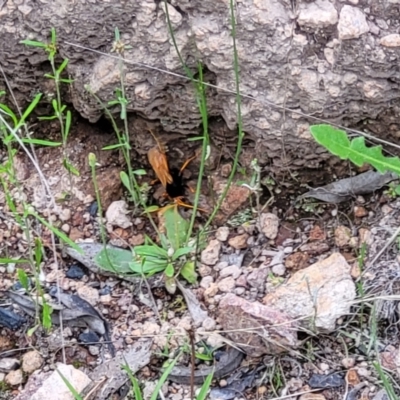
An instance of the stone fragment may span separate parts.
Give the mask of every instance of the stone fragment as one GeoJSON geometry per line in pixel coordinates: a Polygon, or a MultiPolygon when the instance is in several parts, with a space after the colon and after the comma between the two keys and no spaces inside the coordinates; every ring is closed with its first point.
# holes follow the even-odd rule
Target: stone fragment
{"type": "Polygon", "coordinates": [[[350,274],[351,268],[342,255],[338,253],[334,253],[329,257],[295,273],[286,283],[279,286],[272,292],[267,294],[263,300],[264,304],[278,309],[284,312],[292,318],[300,321],[301,324],[309,329],[330,332],[334,330],[336,321],[339,317],[349,313],[351,304],[356,295],[355,286],[350,274]]]}
{"type": "Polygon", "coordinates": [[[94,306],[98,303],[100,298],[98,290],[89,286],[85,285],[78,288],[77,293],[80,297],[88,302],[93,306],[94,306]]]}
{"type": "Polygon", "coordinates": [[[8,385],[13,386],[19,386],[23,381],[23,373],[21,369],[17,369],[17,370],[10,371],[5,377],[5,381],[8,385]]]}
{"type": "Polygon", "coordinates": [[[222,242],[224,242],[228,239],[229,233],[229,228],[227,227],[219,227],[216,232],[216,239],[222,242]]]}
{"type": "Polygon", "coordinates": [[[208,265],[212,266],[216,264],[217,263],[219,259],[219,255],[221,248],[221,244],[218,240],[214,239],[208,243],[208,244],[206,248],[202,251],[201,256],[201,262],[208,265]]]}
{"type": "Polygon", "coordinates": [[[42,366],[43,362],[43,358],[39,352],[35,350],[27,352],[23,355],[22,360],[22,370],[27,373],[29,374],[37,370],[42,366]]]}
{"type": "Polygon", "coordinates": [[[334,232],[335,238],[335,244],[340,248],[348,246],[350,244],[351,236],[351,232],[349,228],[345,226],[341,225],[335,229],[335,234],[334,232]]]}
{"type": "Polygon", "coordinates": [[[267,354],[272,355],[281,353],[287,351],[297,345],[297,337],[296,326],[287,315],[271,307],[265,306],[258,302],[250,302],[235,295],[230,293],[223,297],[220,302],[218,308],[218,319],[224,330],[227,331],[229,338],[239,345],[251,357],[257,357],[267,354]]]}
{"type": "Polygon", "coordinates": [[[396,33],[392,34],[390,34],[386,36],[385,36],[380,40],[380,44],[383,46],[392,48],[393,47],[400,47],[400,34],[396,33]]]}
{"type": "Polygon", "coordinates": [[[366,17],[364,13],[361,9],[347,5],[344,5],[341,10],[339,18],[338,27],[339,39],[344,40],[355,39],[368,32],[369,30],[369,26],[367,22],[366,17]]]}
{"type": "Polygon", "coordinates": [[[128,207],[127,203],[123,200],[119,200],[111,203],[106,212],[106,217],[108,224],[113,226],[117,226],[123,229],[125,229],[132,226],[132,221],[127,217],[128,211],[128,207]]]}
{"type": "Polygon", "coordinates": [[[226,293],[228,293],[232,291],[234,289],[235,285],[235,281],[233,277],[227,277],[218,282],[218,287],[219,291],[226,293]]]}
{"type": "Polygon", "coordinates": [[[299,270],[305,268],[308,264],[309,256],[307,253],[303,252],[296,252],[289,255],[288,256],[285,260],[285,264],[286,268],[293,270],[299,270]]]}
{"type": "Polygon", "coordinates": [[[20,364],[19,360],[14,358],[6,358],[8,357],[0,359],[0,372],[8,372],[12,370],[14,370],[18,368],[20,364]]]}
{"type": "Polygon", "coordinates": [[[270,271],[270,267],[259,267],[248,274],[246,278],[247,282],[251,287],[255,288],[259,291],[263,291],[265,286],[267,277],[270,271]]]}
{"type": "Polygon", "coordinates": [[[57,365],[57,370],[52,373],[43,383],[41,387],[32,395],[31,400],[41,400],[49,398],[49,394],[52,394],[51,398],[55,400],[73,400],[74,397],[70,390],[61,377],[61,374],[78,393],[82,392],[92,381],[86,374],[70,365],[60,364],[57,365]]]}
{"type": "Polygon", "coordinates": [[[228,244],[235,249],[239,250],[240,249],[246,249],[247,247],[247,240],[249,237],[250,236],[246,233],[243,233],[243,234],[235,236],[229,239],[228,244]]]}
{"type": "Polygon", "coordinates": [[[260,216],[259,225],[260,231],[269,239],[274,239],[276,238],[278,234],[279,224],[279,219],[275,214],[271,213],[262,213],[260,216]]]}
{"type": "Polygon", "coordinates": [[[299,6],[299,12],[297,20],[298,24],[301,26],[318,29],[319,28],[323,28],[332,25],[336,24],[338,20],[338,14],[335,7],[330,0],[317,0],[309,3],[307,2],[301,2],[299,6]]]}
{"type": "Polygon", "coordinates": [[[236,279],[241,275],[242,271],[238,266],[234,265],[230,265],[222,269],[219,274],[221,278],[225,278],[226,277],[231,276],[235,279],[236,279]]]}

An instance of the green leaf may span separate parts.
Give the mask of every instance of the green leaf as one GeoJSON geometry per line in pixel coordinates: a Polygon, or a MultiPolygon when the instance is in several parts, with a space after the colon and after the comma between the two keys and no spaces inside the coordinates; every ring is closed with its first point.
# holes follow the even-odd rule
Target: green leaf
{"type": "Polygon", "coordinates": [[[158,206],[155,205],[147,207],[143,213],[141,214],[143,215],[147,213],[155,212],[159,210],[161,208],[158,206]]]}
{"type": "Polygon", "coordinates": [[[42,94],[40,93],[36,95],[30,104],[24,112],[18,124],[18,128],[23,125],[25,121],[31,113],[36,107],[42,96],[42,94]]]}
{"type": "Polygon", "coordinates": [[[54,27],[52,27],[51,30],[51,43],[55,45],[56,43],[56,31],[54,27]]]}
{"type": "Polygon", "coordinates": [[[131,186],[129,178],[125,171],[121,171],[120,173],[120,177],[121,181],[126,188],[127,188],[130,193],[131,189],[131,186]]]}
{"type": "Polygon", "coordinates": [[[55,77],[55,76],[51,74],[47,73],[43,75],[45,76],[44,77],[51,79],[53,79],[54,81],[55,77]]]}
{"type": "Polygon", "coordinates": [[[214,369],[207,377],[202,386],[201,389],[196,398],[196,400],[204,400],[207,398],[208,392],[212,382],[214,373],[214,369]]]}
{"type": "Polygon", "coordinates": [[[68,159],[64,158],[63,161],[63,165],[66,170],[76,176],[80,176],[80,174],[79,172],[68,159]]]}
{"type": "Polygon", "coordinates": [[[164,272],[167,277],[172,278],[174,276],[174,272],[175,273],[173,264],[169,263],[166,268],[164,272]]]}
{"type": "Polygon", "coordinates": [[[168,254],[166,250],[156,245],[139,245],[141,246],[136,246],[134,249],[135,254],[136,254],[143,257],[143,256],[147,256],[160,257],[166,259],[168,258],[168,254]]]}
{"type": "Polygon", "coordinates": [[[67,139],[70,131],[72,117],[71,112],[69,109],[66,114],[65,134],[65,140],[67,139]]]}
{"type": "Polygon", "coordinates": [[[36,47],[45,48],[47,47],[46,43],[41,42],[37,41],[27,40],[23,40],[19,42],[24,45],[36,47]]]}
{"type": "Polygon", "coordinates": [[[0,258],[0,264],[5,264],[14,263],[18,264],[27,263],[31,262],[27,259],[22,259],[4,258],[0,258]]]}
{"type": "Polygon", "coordinates": [[[96,256],[94,260],[99,267],[104,270],[122,274],[128,274],[132,272],[129,264],[133,261],[133,255],[131,251],[123,249],[115,248],[105,248],[100,251],[96,256]]]}
{"type": "Polygon", "coordinates": [[[69,61],[67,58],[65,58],[58,68],[56,72],[57,72],[59,76],[63,71],[67,65],[69,61]]]}
{"type": "Polygon", "coordinates": [[[17,272],[18,279],[23,288],[27,291],[29,290],[29,280],[28,276],[24,270],[19,268],[18,267],[17,272]]]}
{"type": "Polygon", "coordinates": [[[390,171],[400,175],[400,159],[397,157],[387,157],[382,154],[382,146],[366,147],[364,137],[358,137],[350,141],[345,131],[340,130],[328,125],[323,124],[310,127],[311,134],[317,142],[333,154],[343,159],[348,159],[358,166],[361,166],[366,163],[372,165],[378,172],[383,173],[390,171]]]}
{"type": "Polygon", "coordinates": [[[9,107],[4,104],[0,104],[0,109],[1,109],[13,120],[14,126],[14,127],[18,124],[18,120],[15,114],[9,107]]]}
{"type": "Polygon", "coordinates": [[[117,144],[106,146],[101,149],[104,150],[112,150],[120,148],[125,146],[125,144],[123,143],[117,143],[117,144]]]}
{"type": "Polygon", "coordinates": [[[43,249],[41,240],[38,238],[36,238],[35,241],[34,253],[35,257],[35,261],[36,267],[39,267],[42,261],[43,255],[43,249]]]}
{"type": "Polygon", "coordinates": [[[180,272],[180,273],[186,281],[192,284],[196,283],[198,275],[195,271],[195,262],[193,261],[187,261],[182,268],[180,272]]]}
{"type": "Polygon", "coordinates": [[[179,248],[173,255],[172,260],[174,261],[178,259],[178,258],[190,253],[194,251],[194,248],[192,247],[181,247],[183,248],[179,248]]]}
{"type": "Polygon", "coordinates": [[[56,370],[58,374],[59,374],[65,385],[66,385],[73,396],[75,400],[84,400],[83,398],[78,392],[72,385],[64,375],[57,369],[56,370]]]}
{"type": "Polygon", "coordinates": [[[131,382],[133,387],[134,397],[135,400],[143,400],[143,399],[140,387],[138,381],[133,375],[132,371],[128,365],[126,364],[122,366],[123,370],[126,372],[131,382]]]}
{"type": "Polygon", "coordinates": [[[145,175],[147,174],[145,170],[143,169],[140,169],[132,171],[134,173],[132,174],[139,175],[145,175]]]}
{"type": "Polygon", "coordinates": [[[30,144],[41,145],[49,147],[57,147],[63,144],[60,142],[54,142],[46,140],[29,138],[25,138],[21,140],[23,143],[30,144]]]}
{"type": "Polygon", "coordinates": [[[183,218],[180,214],[177,205],[173,205],[175,206],[166,208],[163,214],[165,219],[165,223],[166,233],[168,239],[173,249],[178,249],[185,243],[188,229],[189,225],[188,221],[183,218]]]}
{"type": "Polygon", "coordinates": [[[168,263],[164,262],[158,263],[151,260],[145,259],[144,262],[140,261],[134,261],[129,264],[130,269],[130,273],[134,273],[140,275],[145,274],[143,275],[149,276],[153,275],[156,273],[164,271],[168,263]]]}
{"type": "Polygon", "coordinates": [[[51,306],[47,303],[45,302],[43,303],[42,316],[42,324],[45,329],[50,330],[50,329],[52,326],[51,313],[52,315],[53,310],[51,306]]]}
{"type": "Polygon", "coordinates": [[[37,118],[41,121],[49,120],[53,120],[59,118],[55,115],[51,116],[45,116],[39,117],[37,118]]]}

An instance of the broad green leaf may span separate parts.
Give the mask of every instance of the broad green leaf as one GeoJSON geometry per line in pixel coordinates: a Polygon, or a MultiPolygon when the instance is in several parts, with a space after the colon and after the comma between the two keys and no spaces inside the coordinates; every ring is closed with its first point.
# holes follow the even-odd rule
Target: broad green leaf
{"type": "Polygon", "coordinates": [[[132,174],[139,175],[145,175],[147,174],[145,170],[143,169],[140,169],[132,171],[134,173],[132,174]]]}
{"type": "Polygon", "coordinates": [[[193,261],[187,261],[183,266],[180,272],[180,273],[184,278],[186,281],[192,284],[196,283],[198,275],[195,271],[195,262],[193,261]]]}
{"type": "Polygon", "coordinates": [[[29,279],[27,274],[26,273],[23,269],[18,268],[17,271],[18,280],[24,289],[27,291],[29,290],[29,279]]]}
{"type": "Polygon", "coordinates": [[[164,271],[167,265],[167,263],[166,262],[162,263],[156,263],[150,260],[146,259],[144,262],[140,261],[134,261],[129,264],[130,270],[131,275],[132,273],[140,275],[145,274],[143,275],[149,276],[153,275],[156,273],[164,271]]]}
{"type": "Polygon", "coordinates": [[[134,249],[135,254],[139,255],[140,256],[147,256],[160,257],[165,259],[169,258],[166,250],[157,246],[158,245],[152,244],[154,245],[144,245],[136,246],[134,249]]]}
{"type": "Polygon", "coordinates": [[[164,272],[167,277],[172,278],[174,276],[174,272],[175,273],[173,264],[169,263],[166,268],[164,272]]]}
{"type": "Polygon", "coordinates": [[[328,125],[323,124],[310,127],[311,134],[317,142],[333,154],[343,159],[348,159],[358,166],[361,166],[365,163],[372,165],[378,172],[383,173],[389,171],[395,172],[396,174],[400,175],[400,159],[397,157],[387,157],[382,154],[382,146],[367,147],[365,144],[365,137],[358,137],[350,141],[345,131],[340,130],[328,125]]]}
{"type": "Polygon", "coordinates": [[[131,251],[123,249],[115,248],[105,248],[100,251],[96,256],[94,261],[101,269],[122,274],[128,274],[132,272],[130,264],[133,260],[133,256],[131,251]]]}
{"type": "Polygon", "coordinates": [[[188,229],[190,223],[182,217],[179,212],[177,204],[172,207],[167,207],[163,213],[165,220],[165,224],[166,234],[169,241],[173,249],[178,249],[185,243],[188,229]]]}
{"type": "Polygon", "coordinates": [[[180,257],[188,254],[194,251],[194,248],[192,247],[181,247],[183,248],[179,248],[177,251],[176,250],[172,258],[173,261],[177,260],[180,257]]]}
{"type": "Polygon", "coordinates": [[[123,184],[128,190],[129,191],[131,191],[131,186],[129,178],[126,172],[122,171],[120,173],[120,178],[123,184]]]}

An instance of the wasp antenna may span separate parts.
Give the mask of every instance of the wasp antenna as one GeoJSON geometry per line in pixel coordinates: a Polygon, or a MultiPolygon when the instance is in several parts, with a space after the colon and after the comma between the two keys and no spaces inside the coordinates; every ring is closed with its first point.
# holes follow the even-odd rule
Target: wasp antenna
{"type": "Polygon", "coordinates": [[[149,126],[147,128],[151,134],[155,141],[160,151],[160,152],[164,152],[164,146],[162,146],[159,140],[153,132],[149,126]]]}

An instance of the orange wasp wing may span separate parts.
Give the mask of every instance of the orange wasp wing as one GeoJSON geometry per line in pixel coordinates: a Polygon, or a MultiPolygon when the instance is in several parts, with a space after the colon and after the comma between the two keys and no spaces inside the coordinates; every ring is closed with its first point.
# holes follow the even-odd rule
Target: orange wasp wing
{"type": "Polygon", "coordinates": [[[170,173],[167,159],[165,154],[157,147],[152,147],[148,152],[148,159],[157,177],[163,186],[165,187],[173,182],[173,179],[170,173]]]}

